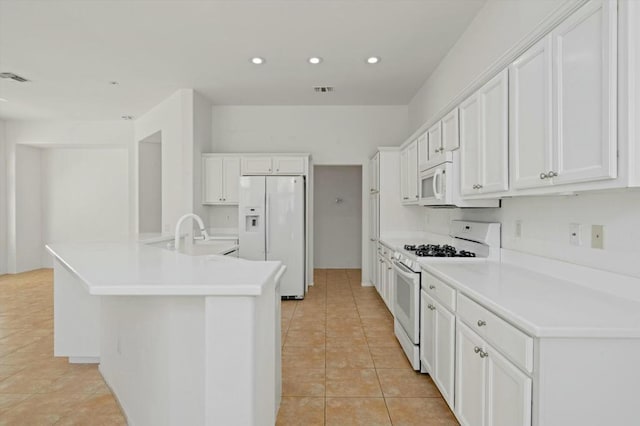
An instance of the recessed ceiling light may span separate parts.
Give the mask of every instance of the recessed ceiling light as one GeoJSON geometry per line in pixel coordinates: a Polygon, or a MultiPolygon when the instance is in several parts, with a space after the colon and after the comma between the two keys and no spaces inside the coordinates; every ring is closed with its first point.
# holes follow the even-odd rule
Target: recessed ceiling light
{"type": "Polygon", "coordinates": [[[254,57],[250,59],[250,62],[256,65],[260,65],[265,63],[266,62],[264,58],[260,57],[254,57]]]}
{"type": "Polygon", "coordinates": [[[4,98],[1,98],[0,96],[0,102],[8,102],[8,100],[4,98]]]}
{"type": "Polygon", "coordinates": [[[117,81],[109,81],[109,85],[119,85],[119,82],[117,81]]]}
{"type": "Polygon", "coordinates": [[[317,65],[315,64],[319,64],[324,60],[320,57],[310,57],[308,60],[309,63],[312,64],[317,65]]]}
{"type": "Polygon", "coordinates": [[[122,119],[127,120],[133,120],[134,118],[134,116],[128,115],[125,115],[121,116],[122,119]]]}
{"type": "Polygon", "coordinates": [[[380,62],[380,57],[375,56],[371,56],[366,59],[366,62],[369,64],[376,64],[380,62]]]}

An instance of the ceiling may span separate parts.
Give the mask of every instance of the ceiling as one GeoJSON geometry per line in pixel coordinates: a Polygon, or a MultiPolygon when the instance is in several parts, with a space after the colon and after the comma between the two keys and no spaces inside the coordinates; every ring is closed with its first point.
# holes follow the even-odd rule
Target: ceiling
{"type": "Polygon", "coordinates": [[[217,105],[406,105],[471,21],[486,0],[339,0],[134,1],[130,0],[92,1],[24,1],[0,0],[0,72],[13,72],[32,80],[26,84],[0,78],[0,97],[9,101],[0,103],[0,119],[46,119],[101,120],[119,119],[123,115],[139,116],[179,88],[193,88],[204,94],[217,105]],[[334,93],[316,94],[312,88],[319,85],[335,86],[334,93]],[[259,67],[248,61],[253,56],[265,57],[267,62],[259,67]],[[379,55],[382,61],[375,65],[365,64],[365,57],[379,55]],[[318,55],[325,60],[319,65],[310,65],[306,58],[318,55]]]}

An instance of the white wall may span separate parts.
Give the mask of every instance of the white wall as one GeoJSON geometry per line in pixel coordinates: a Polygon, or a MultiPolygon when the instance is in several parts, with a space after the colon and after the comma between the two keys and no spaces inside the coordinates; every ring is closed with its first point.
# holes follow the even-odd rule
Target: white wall
{"type": "MultiPolygon", "coordinates": [[[[124,121],[77,122],[69,121],[8,121],[4,123],[6,166],[1,171],[6,179],[7,211],[6,216],[7,230],[7,272],[14,273],[29,269],[41,267],[42,258],[41,253],[42,243],[41,220],[37,221],[36,217],[43,218],[36,197],[41,204],[43,194],[38,195],[40,180],[40,165],[34,166],[36,159],[40,157],[40,148],[55,149],[63,149],[82,146],[96,148],[117,147],[126,152],[131,152],[133,139],[133,123],[124,121]],[[29,241],[37,250],[27,249],[30,245],[21,240],[29,241]],[[38,185],[34,184],[37,178],[38,185]]],[[[133,182],[127,170],[129,186],[133,182]]],[[[128,221],[128,229],[132,230],[132,222],[128,221]]]]}
{"type": "MultiPolygon", "coordinates": [[[[109,241],[126,239],[129,233],[129,195],[128,150],[124,148],[72,148],[68,149],[42,149],[41,161],[42,237],[43,243],[91,241],[109,241]]],[[[52,268],[52,262],[50,256],[42,250],[42,264],[52,268]]]]}
{"type": "Polygon", "coordinates": [[[193,103],[193,155],[192,159],[193,163],[193,212],[206,220],[206,208],[202,204],[202,174],[203,176],[201,154],[207,152],[212,152],[212,105],[210,100],[197,92],[194,92],[193,103]]]}
{"type": "Polygon", "coordinates": [[[41,150],[36,148],[22,145],[16,148],[16,178],[15,203],[16,207],[15,224],[15,272],[21,272],[41,268],[42,264],[43,243],[42,234],[42,202],[41,179],[41,150]]]}
{"type": "Polygon", "coordinates": [[[509,49],[514,46],[542,22],[545,17],[564,3],[573,0],[489,0],[479,12],[466,30],[410,102],[408,110],[409,116],[409,133],[413,132],[425,122],[433,118],[436,114],[465,89],[479,74],[487,69],[509,49]]]}
{"type": "Polygon", "coordinates": [[[7,196],[7,162],[6,153],[5,130],[5,123],[0,120],[0,275],[7,273],[7,254],[8,248],[7,237],[7,211],[8,207],[7,196]]]}
{"type": "MultiPolygon", "coordinates": [[[[640,237],[640,193],[632,191],[620,191],[603,194],[582,194],[578,196],[532,197],[515,198],[503,200],[501,209],[461,209],[447,210],[425,209],[425,229],[435,232],[446,233],[450,219],[488,220],[502,222],[502,244],[504,248],[562,260],[569,262],[640,277],[640,246],[636,245],[640,237]],[[592,224],[605,225],[604,250],[590,249],[590,228],[592,224]],[[569,223],[583,224],[583,246],[577,247],[569,244],[569,223]],[[522,222],[523,234],[521,238],[515,238],[515,224],[518,219],[522,222]]],[[[436,118],[434,115],[460,94],[473,80],[510,48],[534,29],[542,19],[566,1],[529,0],[515,1],[489,0],[453,48],[409,104],[410,130],[416,130],[423,122],[436,118]]]]}
{"type": "Polygon", "coordinates": [[[158,141],[151,141],[147,138],[139,143],[138,150],[138,231],[141,233],[160,233],[162,229],[162,157],[161,134],[157,134],[158,141]]]}
{"type": "Polygon", "coordinates": [[[314,171],[314,267],[319,268],[360,268],[362,264],[362,205],[361,201],[362,183],[362,171],[360,166],[315,166],[314,171]],[[343,202],[337,202],[338,197],[343,202]]]}
{"type": "MultiPolygon", "coordinates": [[[[176,92],[135,121],[135,141],[138,142],[159,131],[162,136],[162,228],[164,232],[171,232],[180,216],[186,213],[192,212],[194,203],[193,192],[194,181],[193,138],[193,105],[194,91],[190,89],[183,89],[176,92]]],[[[137,175],[138,155],[136,147],[134,164],[136,180],[134,188],[137,188],[137,175]]],[[[137,203],[138,195],[135,189],[135,217],[137,223],[137,203]]]]}

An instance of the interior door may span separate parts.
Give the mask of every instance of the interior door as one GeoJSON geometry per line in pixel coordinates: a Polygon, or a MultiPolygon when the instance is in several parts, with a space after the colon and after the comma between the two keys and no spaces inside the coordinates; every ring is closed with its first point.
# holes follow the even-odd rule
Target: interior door
{"type": "Polygon", "coordinates": [[[589,2],[556,28],[552,33],[554,56],[554,112],[557,119],[555,125],[556,147],[554,171],[557,175],[553,183],[565,183],[617,177],[616,149],[617,111],[617,58],[616,49],[617,19],[617,1],[600,1],[589,2]]]}
{"type": "Polygon", "coordinates": [[[305,287],[305,239],[304,228],[305,206],[304,177],[266,177],[266,198],[265,202],[266,218],[266,224],[265,245],[267,254],[266,259],[282,261],[287,268],[281,280],[281,296],[304,297],[305,287]]]}
{"type": "Polygon", "coordinates": [[[552,180],[547,178],[547,173],[553,168],[552,161],[553,142],[552,133],[552,88],[551,37],[547,36],[537,43],[510,65],[509,70],[510,103],[509,107],[511,172],[513,186],[520,189],[551,185],[552,180]]]}
{"type": "Polygon", "coordinates": [[[485,193],[506,191],[508,187],[508,69],[505,69],[485,85],[480,91],[480,95],[482,114],[482,128],[481,175],[481,192],[485,193]]]}
{"type": "Polygon", "coordinates": [[[265,232],[266,228],[265,223],[265,202],[266,180],[265,176],[244,176],[239,179],[240,190],[239,191],[238,225],[239,223],[239,257],[248,260],[266,260],[265,245],[265,232]]]}

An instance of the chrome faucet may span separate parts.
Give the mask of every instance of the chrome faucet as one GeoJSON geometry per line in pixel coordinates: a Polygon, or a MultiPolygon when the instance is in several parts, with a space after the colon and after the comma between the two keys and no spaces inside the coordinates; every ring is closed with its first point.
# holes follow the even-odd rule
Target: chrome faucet
{"type": "Polygon", "coordinates": [[[182,216],[178,221],[176,226],[174,243],[175,251],[179,251],[180,247],[180,230],[182,225],[185,220],[189,218],[193,218],[199,224],[201,236],[197,237],[193,237],[194,240],[207,240],[209,237],[202,220],[197,214],[189,213],[182,216]]]}

